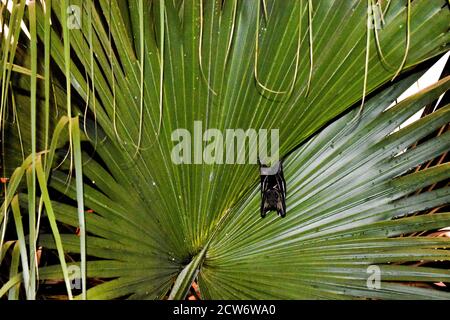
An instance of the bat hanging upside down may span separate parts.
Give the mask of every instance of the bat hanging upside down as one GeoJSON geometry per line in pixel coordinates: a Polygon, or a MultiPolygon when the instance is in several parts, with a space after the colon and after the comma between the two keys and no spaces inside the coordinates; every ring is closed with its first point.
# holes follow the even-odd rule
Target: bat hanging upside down
{"type": "Polygon", "coordinates": [[[277,211],[278,215],[285,218],[286,212],[286,207],[285,203],[286,193],[286,184],[284,178],[282,165],[281,161],[277,161],[273,166],[269,167],[265,166],[260,163],[261,191],[261,217],[264,218],[269,211],[277,211]]]}

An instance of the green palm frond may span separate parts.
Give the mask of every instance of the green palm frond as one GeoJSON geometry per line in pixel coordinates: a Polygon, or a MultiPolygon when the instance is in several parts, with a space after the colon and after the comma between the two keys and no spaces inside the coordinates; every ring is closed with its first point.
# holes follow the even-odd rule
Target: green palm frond
{"type": "MultiPolygon", "coordinates": [[[[149,209],[140,207],[104,169],[97,165],[85,171],[87,178],[95,181],[96,189],[85,188],[86,205],[98,214],[87,217],[87,232],[95,236],[88,237],[88,254],[111,261],[88,261],[88,273],[93,277],[118,278],[89,290],[90,298],[110,298],[133,294],[133,298],[155,298],[164,296],[182,267],[195,260],[199,273],[200,286],[206,298],[327,298],[346,297],[406,298],[445,297],[449,294],[396,284],[407,281],[445,281],[450,275],[446,270],[411,267],[395,264],[400,262],[449,259],[448,240],[428,238],[394,238],[414,231],[433,230],[450,224],[450,214],[427,215],[391,220],[414,212],[446,204],[450,197],[448,187],[418,195],[405,197],[418,189],[449,178],[448,164],[405,175],[409,169],[448,150],[450,146],[448,132],[416,148],[401,152],[412,144],[450,121],[450,110],[448,106],[394,133],[396,127],[448,89],[450,81],[446,79],[387,110],[386,109],[407,86],[418,77],[414,76],[382,92],[368,101],[357,128],[351,121],[359,110],[354,110],[332,123],[289,156],[285,162],[285,173],[288,184],[288,216],[284,219],[275,218],[259,219],[259,191],[254,182],[250,192],[228,210],[221,224],[216,225],[202,251],[192,252],[187,238],[179,239],[182,235],[168,237],[164,228],[171,224],[170,219],[160,220],[149,209]],[[375,265],[381,268],[383,290],[373,290],[367,287],[367,267],[375,265]],[[178,243],[170,243],[177,238],[185,244],[177,249],[178,243]]],[[[78,226],[76,208],[55,202],[60,221],[73,226],[78,226]]],[[[74,235],[67,235],[62,238],[67,251],[79,253],[79,239],[74,235]]],[[[51,185],[61,192],[66,188],[64,174],[55,174],[51,185]]],[[[52,236],[43,236],[40,243],[53,249],[52,236]]],[[[72,183],[66,194],[75,199],[77,190],[72,183]]],[[[55,268],[50,268],[48,276],[55,276],[55,268]]],[[[46,277],[46,271],[41,271],[41,276],[46,277]]]]}

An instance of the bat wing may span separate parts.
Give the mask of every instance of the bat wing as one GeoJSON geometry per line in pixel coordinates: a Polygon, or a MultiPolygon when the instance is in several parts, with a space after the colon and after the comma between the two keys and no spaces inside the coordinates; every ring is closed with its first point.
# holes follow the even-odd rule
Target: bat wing
{"type": "Polygon", "coordinates": [[[278,187],[280,191],[280,195],[279,200],[277,203],[277,210],[278,214],[282,217],[285,217],[286,213],[285,196],[286,198],[286,186],[284,178],[282,171],[280,171],[276,179],[278,187]]]}
{"type": "Polygon", "coordinates": [[[262,218],[265,218],[266,214],[266,213],[268,210],[268,202],[266,201],[265,192],[267,188],[267,176],[262,176],[261,179],[261,202],[260,213],[262,218]]]}

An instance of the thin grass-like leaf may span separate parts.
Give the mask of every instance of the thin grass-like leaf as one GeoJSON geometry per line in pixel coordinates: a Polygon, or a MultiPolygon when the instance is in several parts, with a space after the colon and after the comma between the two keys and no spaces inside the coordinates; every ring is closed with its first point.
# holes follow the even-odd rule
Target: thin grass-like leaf
{"type": "Polygon", "coordinates": [[[77,201],[78,207],[78,212],[80,235],[80,243],[81,265],[82,296],[82,300],[86,300],[86,238],[85,215],[84,217],[85,212],[83,194],[84,196],[83,187],[83,181],[82,160],[80,140],[80,133],[78,121],[78,118],[76,118],[72,121],[73,147],[75,168],[76,182],[77,201]]]}
{"type": "Polygon", "coordinates": [[[30,277],[30,273],[28,255],[26,247],[26,243],[23,225],[22,222],[22,217],[20,211],[19,205],[18,196],[16,196],[12,199],[11,206],[13,212],[16,229],[20,251],[23,278],[25,291],[26,293],[27,299],[34,299],[34,293],[32,290],[33,287],[30,282],[31,278],[30,277]]]}
{"type": "Polygon", "coordinates": [[[41,158],[39,155],[36,161],[36,173],[38,180],[43,200],[52,231],[58,254],[59,260],[64,277],[67,292],[69,299],[72,299],[72,293],[70,280],[65,259],[63,246],[62,244],[60,235],[56,221],[55,214],[53,210],[48,191],[47,186],[47,182],[45,177],[45,173],[42,167],[41,158]]]}

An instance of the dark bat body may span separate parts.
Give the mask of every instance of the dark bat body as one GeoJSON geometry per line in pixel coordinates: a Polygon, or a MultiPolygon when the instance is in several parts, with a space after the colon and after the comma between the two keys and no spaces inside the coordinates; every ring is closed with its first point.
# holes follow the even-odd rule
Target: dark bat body
{"type": "Polygon", "coordinates": [[[282,164],[281,162],[277,162],[273,167],[267,167],[260,164],[261,190],[261,205],[260,212],[263,219],[269,211],[277,211],[278,215],[285,218],[286,212],[286,207],[285,203],[286,193],[286,186],[284,178],[282,164]]]}

